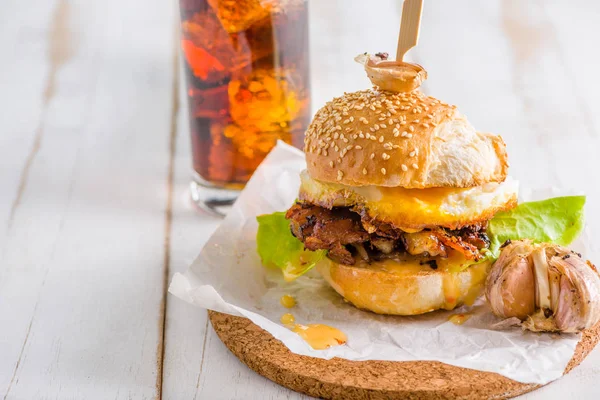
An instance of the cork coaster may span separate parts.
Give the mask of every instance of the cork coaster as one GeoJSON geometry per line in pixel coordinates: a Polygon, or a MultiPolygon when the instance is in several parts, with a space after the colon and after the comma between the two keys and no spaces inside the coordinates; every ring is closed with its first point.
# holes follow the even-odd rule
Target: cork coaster
{"type": "MultiPolygon", "coordinates": [[[[371,361],[358,362],[335,358],[331,360],[326,360],[293,354],[279,341],[270,334],[245,318],[209,311],[209,317],[218,336],[234,355],[249,367],[261,375],[281,385],[296,391],[320,398],[353,400],[360,399],[499,399],[510,398],[534,390],[542,385],[520,383],[494,373],[484,372],[452,366],[438,362],[422,361],[405,362],[371,361]]],[[[564,372],[567,373],[584,359],[594,347],[600,339],[600,323],[594,327],[585,331],[573,357],[564,372]]]]}

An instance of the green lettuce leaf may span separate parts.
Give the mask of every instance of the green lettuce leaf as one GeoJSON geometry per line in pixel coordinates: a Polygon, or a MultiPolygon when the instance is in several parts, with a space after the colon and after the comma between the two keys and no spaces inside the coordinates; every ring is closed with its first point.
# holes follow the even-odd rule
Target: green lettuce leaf
{"type": "Polygon", "coordinates": [[[550,242],[565,246],[570,244],[582,231],[584,224],[584,212],[585,196],[565,196],[540,201],[521,203],[513,210],[497,213],[489,223],[487,233],[491,241],[490,248],[491,255],[496,259],[499,254],[500,246],[507,240],[530,239],[536,242],[550,242]]]}
{"type": "Polygon", "coordinates": [[[277,212],[270,214],[261,215],[256,218],[259,225],[257,235],[257,251],[264,265],[281,269],[285,280],[290,281],[312,269],[316,263],[322,259],[326,254],[326,250],[314,251],[304,250],[304,244],[291,234],[289,221],[285,217],[285,212],[277,212]]]}

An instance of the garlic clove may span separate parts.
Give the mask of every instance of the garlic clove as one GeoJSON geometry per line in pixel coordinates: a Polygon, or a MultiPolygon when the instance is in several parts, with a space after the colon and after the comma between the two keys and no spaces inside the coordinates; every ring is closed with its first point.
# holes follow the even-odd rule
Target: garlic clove
{"type": "Polygon", "coordinates": [[[536,301],[536,306],[544,310],[551,310],[551,303],[550,288],[548,272],[548,265],[545,248],[543,247],[539,247],[532,251],[531,256],[533,263],[535,275],[536,301]]]}
{"type": "Polygon", "coordinates": [[[559,302],[555,315],[557,326],[566,332],[574,332],[591,327],[600,320],[600,276],[597,271],[577,254],[572,253],[561,247],[556,255],[550,259],[550,263],[561,273],[559,302]]]}
{"type": "Polygon", "coordinates": [[[580,293],[575,288],[572,283],[566,275],[562,275],[560,282],[560,298],[555,315],[555,322],[558,329],[565,332],[576,332],[585,328],[582,318],[581,302],[580,293]]]}
{"type": "Polygon", "coordinates": [[[488,277],[486,287],[486,297],[494,313],[499,316],[506,318],[515,317],[524,320],[535,311],[536,306],[535,301],[535,284],[534,275],[529,262],[527,255],[530,251],[531,247],[529,243],[523,243],[515,242],[504,249],[500,257],[493,267],[488,277]]]}

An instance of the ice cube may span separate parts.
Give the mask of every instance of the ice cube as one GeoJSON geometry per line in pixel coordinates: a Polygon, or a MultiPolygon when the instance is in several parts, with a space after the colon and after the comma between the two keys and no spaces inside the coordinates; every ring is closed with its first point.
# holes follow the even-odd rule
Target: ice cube
{"type": "Polygon", "coordinates": [[[188,84],[188,89],[187,91],[191,113],[195,118],[209,118],[213,119],[226,117],[229,111],[228,84],[206,89],[197,89],[188,84]]]}
{"type": "Polygon", "coordinates": [[[181,43],[185,58],[192,72],[200,79],[215,82],[221,81],[230,75],[232,70],[240,70],[250,65],[252,59],[247,42],[238,40],[227,33],[212,10],[210,8],[203,12],[196,13],[188,19],[182,22],[182,36],[181,43]]]}
{"type": "Polygon", "coordinates": [[[303,88],[296,85],[301,80],[292,69],[285,69],[273,70],[259,69],[244,77],[233,79],[229,82],[228,92],[230,107],[230,114],[233,120],[242,128],[265,132],[285,130],[289,127],[289,123],[308,107],[308,97],[303,88]]]}
{"type": "Polygon", "coordinates": [[[250,26],[259,21],[269,17],[273,1],[257,0],[207,0],[217,15],[224,28],[230,33],[236,33],[247,30],[250,26]]]}

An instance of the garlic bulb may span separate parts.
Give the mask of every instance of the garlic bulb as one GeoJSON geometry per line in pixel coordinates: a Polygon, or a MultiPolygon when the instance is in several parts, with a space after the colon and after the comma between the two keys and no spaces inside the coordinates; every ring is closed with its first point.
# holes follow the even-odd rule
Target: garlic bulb
{"type": "Polygon", "coordinates": [[[400,61],[395,61],[387,60],[387,53],[379,53],[372,55],[365,53],[355,57],[355,61],[363,65],[371,82],[382,90],[397,92],[409,92],[418,88],[427,77],[427,73],[424,68],[417,64],[413,64],[400,61]]]}
{"type": "Polygon", "coordinates": [[[486,297],[494,314],[505,319],[515,317],[523,321],[523,327],[533,331],[577,332],[595,325],[600,319],[600,276],[594,265],[582,259],[581,255],[561,246],[546,243],[542,244],[533,244],[529,239],[506,243],[499,257],[493,266],[486,283],[486,297]]]}

